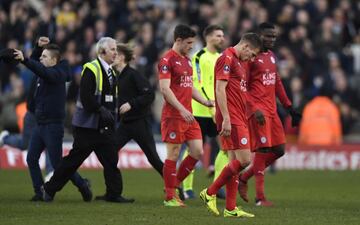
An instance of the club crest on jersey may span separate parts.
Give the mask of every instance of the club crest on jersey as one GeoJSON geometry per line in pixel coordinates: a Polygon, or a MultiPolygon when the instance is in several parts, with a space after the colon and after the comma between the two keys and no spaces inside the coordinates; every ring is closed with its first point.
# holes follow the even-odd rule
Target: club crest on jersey
{"type": "Polygon", "coordinates": [[[229,73],[230,71],[230,66],[229,65],[225,65],[223,69],[224,73],[229,73]]]}
{"type": "Polygon", "coordinates": [[[266,143],[267,141],[266,137],[263,136],[263,138],[262,136],[260,140],[262,144],[266,143]]]}
{"type": "Polygon", "coordinates": [[[272,55],[270,58],[270,59],[273,64],[275,64],[275,59],[272,55]]]}
{"type": "Polygon", "coordinates": [[[169,135],[170,140],[171,139],[175,139],[176,137],[176,133],[175,132],[171,132],[169,135]]]}
{"type": "Polygon", "coordinates": [[[248,142],[247,137],[246,139],[245,137],[241,139],[241,144],[246,145],[248,142]]]}
{"type": "Polygon", "coordinates": [[[161,68],[161,72],[163,73],[167,73],[168,71],[168,67],[165,65],[164,64],[161,68]]]}

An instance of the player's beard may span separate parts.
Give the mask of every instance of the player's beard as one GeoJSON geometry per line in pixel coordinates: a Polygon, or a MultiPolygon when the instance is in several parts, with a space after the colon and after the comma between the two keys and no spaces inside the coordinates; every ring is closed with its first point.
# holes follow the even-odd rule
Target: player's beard
{"type": "Polygon", "coordinates": [[[223,44],[221,43],[219,44],[215,44],[214,46],[217,52],[222,52],[224,48],[223,49],[223,44]]]}

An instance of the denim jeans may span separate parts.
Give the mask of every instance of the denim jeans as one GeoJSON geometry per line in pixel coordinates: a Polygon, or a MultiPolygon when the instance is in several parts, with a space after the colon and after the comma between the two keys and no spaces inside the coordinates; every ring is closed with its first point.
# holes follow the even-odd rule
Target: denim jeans
{"type": "MultiPolygon", "coordinates": [[[[28,153],[27,158],[27,162],[33,185],[34,190],[36,195],[41,195],[40,188],[44,183],[39,164],[39,159],[42,152],[46,147],[51,163],[55,169],[60,162],[62,158],[62,148],[64,131],[64,127],[62,123],[52,123],[50,124],[40,124],[33,129],[33,132],[30,140],[28,153]]],[[[72,183],[79,187],[83,185],[84,181],[82,177],[78,173],[74,173],[71,178],[72,183]]]]}
{"type": "MultiPolygon", "coordinates": [[[[15,147],[21,150],[26,150],[28,147],[31,136],[33,131],[37,126],[37,124],[36,119],[34,114],[28,111],[27,111],[24,118],[23,134],[13,134],[9,135],[4,138],[4,144],[6,144],[10,146],[15,147]]],[[[46,167],[46,173],[48,173],[54,170],[50,161],[50,159],[47,151],[46,154],[46,164],[45,169],[46,167]]]]}

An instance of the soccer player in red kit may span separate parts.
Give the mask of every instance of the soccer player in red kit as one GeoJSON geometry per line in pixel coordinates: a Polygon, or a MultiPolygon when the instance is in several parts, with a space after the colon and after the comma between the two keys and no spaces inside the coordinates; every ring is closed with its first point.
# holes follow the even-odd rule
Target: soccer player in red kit
{"type": "Polygon", "coordinates": [[[250,153],[249,136],[246,114],[247,71],[242,62],[256,56],[260,52],[261,46],[261,41],[257,34],[253,33],[245,33],[242,37],[239,43],[233,47],[227,48],[218,59],[215,66],[215,75],[216,123],[220,138],[221,147],[227,152],[229,159],[229,163],[221,172],[218,178],[207,188],[200,192],[200,196],[210,212],[216,215],[220,214],[216,205],[216,194],[223,185],[226,185],[226,207],[224,210],[224,217],[254,217],[254,215],[246,212],[236,206],[236,202],[238,179],[239,174],[243,169],[249,165],[251,152],[250,153]]]}
{"type": "Polygon", "coordinates": [[[267,23],[263,23],[259,25],[259,35],[263,44],[262,52],[255,58],[248,62],[249,75],[248,86],[247,114],[249,126],[251,150],[256,153],[251,167],[239,177],[239,194],[244,201],[248,202],[247,191],[247,180],[255,175],[256,199],[256,205],[261,206],[272,206],[271,202],[266,200],[264,192],[264,176],[266,167],[270,165],[284,154],[285,144],[285,136],[283,126],[277,113],[276,96],[292,116],[292,125],[297,126],[301,120],[301,115],[292,109],[292,104],[286,94],[276,67],[276,58],[274,54],[271,50],[275,43],[277,35],[274,25],[267,23]]]}
{"type": "Polygon", "coordinates": [[[177,25],[174,31],[174,42],[173,46],[161,59],[158,65],[160,90],[165,100],[162,112],[161,123],[161,128],[162,140],[166,143],[167,155],[163,169],[163,174],[166,196],[164,202],[164,206],[184,206],[184,204],[176,195],[175,190],[193,169],[195,165],[202,155],[202,137],[199,125],[192,114],[191,102],[192,98],[204,105],[210,107],[214,106],[214,102],[204,99],[201,95],[193,86],[192,81],[192,66],[191,61],[187,56],[192,47],[196,33],[188,25],[177,25]],[[189,147],[189,154],[182,162],[176,173],[176,165],[181,145],[185,141],[189,147]]]}

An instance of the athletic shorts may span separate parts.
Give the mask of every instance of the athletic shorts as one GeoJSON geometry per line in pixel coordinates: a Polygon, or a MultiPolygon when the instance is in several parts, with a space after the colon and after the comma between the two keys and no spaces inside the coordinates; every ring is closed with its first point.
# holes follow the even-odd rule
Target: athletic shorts
{"type": "Polygon", "coordinates": [[[227,151],[231,150],[235,150],[250,149],[249,136],[249,132],[247,127],[243,125],[233,125],[232,123],[231,128],[231,135],[227,137],[221,136],[220,137],[221,149],[227,151]]]}
{"type": "Polygon", "coordinates": [[[254,115],[252,115],[249,119],[250,143],[251,141],[251,150],[254,151],[260,148],[267,147],[272,147],[277,146],[283,144],[285,144],[285,136],[283,126],[281,122],[279,117],[277,115],[273,117],[264,116],[265,118],[265,124],[262,126],[258,124],[256,119],[254,115]]]}
{"type": "Polygon", "coordinates": [[[216,137],[218,133],[217,132],[216,125],[213,120],[212,118],[202,117],[195,117],[195,118],[199,124],[199,125],[201,129],[203,138],[205,136],[212,137],[216,137]]]}
{"type": "Polygon", "coordinates": [[[183,119],[177,118],[166,118],[161,120],[161,129],[162,141],[166,143],[181,144],[189,140],[202,139],[202,136],[200,127],[197,121],[196,120],[191,123],[186,123],[183,119]]]}

